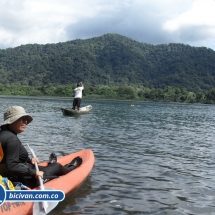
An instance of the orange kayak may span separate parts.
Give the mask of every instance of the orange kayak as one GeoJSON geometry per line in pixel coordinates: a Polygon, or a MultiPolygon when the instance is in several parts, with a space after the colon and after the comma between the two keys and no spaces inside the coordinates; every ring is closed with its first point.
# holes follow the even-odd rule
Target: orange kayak
{"type": "MultiPolygon", "coordinates": [[[[62,163],[60,164],[64,165],[68,163],[74,158],[78,156],[82,157],[82,162],[81,166],[78,167],[67,174],[59,177],[59,178],[54,179],[44,184],[45,189],[46,188],[54,188],[55,190],[59,190],[63,191],[66,195],[76,190],[84,181],[90,173],[93,167],[94,163],[94,155],[92,151],[90,150],[83,150],[78,152],[61,157],[57,159],[57,162],[62,163]]],[[[32,215],[33,206],[33,202],[4,202],[4,204],[0,206],[0,215],[32,215]]],[[[41,163],[38,165],[47,165],[47,162],[43,162],[45,163],[41,163]]],[[[38,188],[34,188],[36,189],[40,189],[39,186],[38,188]]]]}

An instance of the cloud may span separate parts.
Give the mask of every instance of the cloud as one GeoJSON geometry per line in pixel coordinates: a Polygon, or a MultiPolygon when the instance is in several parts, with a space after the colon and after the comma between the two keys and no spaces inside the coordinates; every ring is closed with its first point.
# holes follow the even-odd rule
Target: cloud
{"type": "Polygon", "coordinates": [[[163,25],[163,29],[165,30],[171,35],[177,38],[177,41],[182,41],[180,42],[186,41],[187,43],[196,44],[205,44],[209,43],[214,49],[215,47],[215,43],[214,45],[215,40],[213,39],[215,36],[215,1],[213,0],[205,0],[203,1],[199,0],[193,2],[192,7],[188,9],[175,18],[173,19],[167,20],[163,25]]]}
{"type": "Polygon", "coordinates": [[[214,32],[215,19],[214,15],[215,7],[215,0],[161,0],[92,0],[30,0],[1,0],[0,5],[0,48],[14,47],[23,44],[36,43],[41,44],[62,42],[77,39],[84,39],[99,36],[108,33],[117,33],[141,42],[153,44],[176,43],[183,43],[198,46],[206,46],[215,49],[214,32]]]}
{"type": "MultiPolygon", "coordinates": [[[[163,29],[163,23],[169,18],[180,12],[180,8],[176,6],[176,1],[179,5],[182,1],[181,0],[177,1],[177,0],[173,2],[169,0],[159,1],[158,0],[146,1],[127,1],[127,5],[123,7],[115,7],[116,10],[110,11],[104,8],[97,13],[96,16],[88,17],[84,17],[80,19],[78,23],[73,23],[69,25],[66,29],[68,39],[69,38],[79,38],[83,39],[88,38],[95,36],[99,36],[105,33],[116,33],[124,35],[140,42],[155,44],[174,42],[171,38],[169,33],[163,29]]],[[[192,1],[187,1],[181,8],[182,13],[186,7],[185,6],[190,5],[192,1]]]]}

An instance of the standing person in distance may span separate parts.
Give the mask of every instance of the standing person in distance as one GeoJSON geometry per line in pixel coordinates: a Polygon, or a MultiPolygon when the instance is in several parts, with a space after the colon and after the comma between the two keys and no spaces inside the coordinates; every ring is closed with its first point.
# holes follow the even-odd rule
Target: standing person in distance
{"type": "Polygon", "coordinates": [[[73,106],[72,108],[74,111],[77,105],[77,110],[81,109],[80,108],[81,101],[82,97],[82,92],[84,88],[83,84],[81,83],[83,82],[79,82],[78,84],[77,82],[77,86],[74,90],[74,93],[73,106]]]}

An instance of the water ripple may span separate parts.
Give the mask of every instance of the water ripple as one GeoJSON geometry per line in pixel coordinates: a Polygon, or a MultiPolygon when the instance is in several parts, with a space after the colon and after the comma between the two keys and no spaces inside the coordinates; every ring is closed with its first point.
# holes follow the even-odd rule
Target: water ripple
{"type": "Polygon", "coordinates": [[[134,215],[145,214],[162,215],[215,214],[214,164],[215,154],[214,134],[215,120],[215,106],[211,105],[151,103],[132,102],[133,106],[127,101],[105,101],[83,100],[82,106],[90,104],[94,107],[89,114],[76,117],[64,117],[60,111],[60,107],[71,107],[71,99],[49,98],[15,97],[0,98],[2,106],[0,108],[1,114],[9,105],[21,105],[32,115],[34,119],[25,132],[19,136],[24,144],[29,143],[35,150],[41,160],[47,160],[49,153],[53,151],[59,156],[86,148],[93,149],[96,160],[93,170],[83,185],[74,193],[70,195],[49,214],[117,214],[121,215],[128,214],[134,215]]]}

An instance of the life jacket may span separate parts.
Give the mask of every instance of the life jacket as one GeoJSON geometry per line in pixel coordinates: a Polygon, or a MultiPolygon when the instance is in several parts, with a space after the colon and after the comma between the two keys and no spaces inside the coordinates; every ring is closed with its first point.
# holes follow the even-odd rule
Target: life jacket
{"type": "MultiPolygon", "coordinates": [[[[0,183],[3,187],[5,190],[15,190],[15,189],[12,182],[10,180],[9,181],[7,177],[2,177],[0,174],[0,183]]],[[[0,141],[0,163],[3,159],[4,155],[2,147],[2,143],[0,141]]]]}
{"type": "MultiPolygon", "coordinates": [[[[0,174],[0,183],[6,191],[7,190],[30,190],[30,188],[29,188],[21,183],[22,182],[14,182],[14,184],[6,177],[2,177],[0,174]]],[[[0,163],[3,159],[4,155],[2,147],[2,143],[0,141],[0,163]]]]}
{"type": "Polygon", "coordinates": [[[4,156],[3,150],[2,147],[2,143],[0,141],[0,162],[1,162],[4,156]]]}
{"type": "Polygon", "coordinates": [[[6,177],[2,177],[0,174],[0,183],[3,187],[5,190],[15,190],[13,183],[6,177]]]}
{"type": "Polygon", "coordinates": [[[1,174],[3,178],[4,177],[8,174],[8,172],[4,163],[1,163],[4,157],[4,152],[3,151],[2,144],[0,141],[0,176],[1,174]]]}

